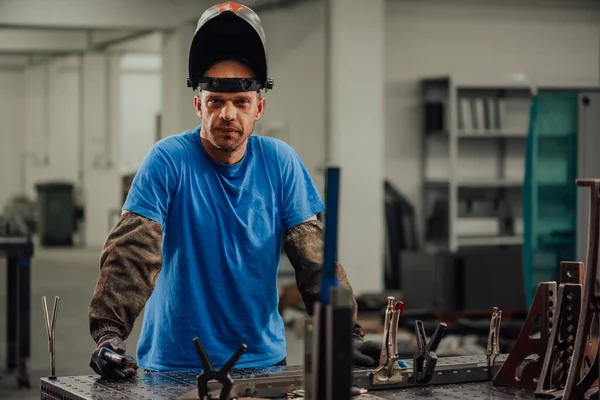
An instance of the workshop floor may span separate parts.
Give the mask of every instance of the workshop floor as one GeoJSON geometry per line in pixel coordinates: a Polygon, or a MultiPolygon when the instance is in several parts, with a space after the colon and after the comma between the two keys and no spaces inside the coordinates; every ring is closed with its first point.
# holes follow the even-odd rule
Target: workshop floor
{"type": "MultiPolygon", "coordinates": [[[[32,263],[31,353],[30,366],[30,379],[33,387],[25,392],[17,389],[15,375],[5,375],[6,339],[5,313],[6,307],[6,277],[4,261],[0,261],[0,375],[4,375],[0,380],[0,399],[28,400],[40,398],[39,378],[48,375],[50,370],[46,331],[41,303],[41,296],[46,296],[50,313],[55,295],[60,296],[59,311],[56,324],[56,375],[81,375],[93,373],[88,364],[90,355],[94,348],[94,343],[89,335],[87,314],[89,302],[97,277],[99,249],[42,249],[38,247],[32,263]]],[[[298,365],[302,364],[302,342],[292,330],[288,335],[288,365],[298,365]]],[[[141,319],[140,317],[131,336],[126,342],[128,349],[134,351],[138,339],[141,319]]]]}

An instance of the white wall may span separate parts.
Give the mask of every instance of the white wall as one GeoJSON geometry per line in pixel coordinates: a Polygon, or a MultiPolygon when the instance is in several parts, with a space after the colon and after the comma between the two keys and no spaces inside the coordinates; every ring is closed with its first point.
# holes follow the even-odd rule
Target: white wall
{"type": "Polygon", "coordinates": [[[384,197],[383,182],[385,177],[384,168],[384,149],[385,135],[384,116],[385,79],[384,75],[385,21],[385,0],[332,0],[331,5],[331,61],[329,78],[331,91],[331,138],[330,142],[331,157],[326,160],[341,167],[339,210],[338,256],[347,273],[355,294],[379,293],[383,288],[384,215],[383,211],[384,197]],[[360,91],[360,97],[351,82],[369,82],[360,91]],[[361,63],[355,63],[357,53],[362,55],[361,63]]]}
{"type": "Polygon", "coordinates": [[[324,190],[324,173],[322,169],[325,158],[325,111],[324,91],[325,80],[324,11],[323,2],[309,1],[287,9],[266,12],[260,15],[267,38],[270,74],[275,80],[274,90],[266,93],[267,105],[265,113],[257,128],[266,133],[273,127],[282,131],[281,139],[289,143],[300,155],[320,190],[324,190]]]}
{"type": "Polygon", "coordinates": [[[158,54],[147,54],[130,53],[122,56],[120,63],[119,104],[119,172],[124,175],[136,172],[146,154],[155,141],[158,129],[156,117],[160,114],[162,94],[161,76],[162,72],[162,57],[158,54]]]}
{"type": "MultiPolygon", "coordinates": [[[[425,1],[388,1],[387,46],[387,97],[386,108],[387,142],[386,147],[387,175],[396,186],[407,195],[420,213],[421,163],[419,92],[418,79],[425,76],[459,73],[463,75],[495,78],[514,73],[523,73],[537,81],[557,80],[600,83],[600,6],[596,5],[595,13],[590,11],[590,1],[584,8],[583,2],[568,0],[543,3],[530,1],[528,6],[512,1],[485,1],[431,0],[425,1]]],[[[495,168],[494,164],[483,165],[477,162],[477,153],[494,150],[477,146],[471,151],[478,168],[495,168]]],[[[494,175],[489,171],[477,171],[486,176],[494,175]]]]}
{"type": "Polygon", "coordinates": [[[161,82],[162,88],[162,97],[161,108],[162,112],[161,123],[161,137],[165,137],[195,128],[200,124],[200,120],[195,113],[193,103],[194,94],[191,89],[187,88],[186,81],[188,74],[188,59],[189,49],[195,28],[195,24],[188,24],[164,35],[162,47],[162,58],[163,74],[161,82]]]}
{"type": "Polygon", "coordinates": [[[86,208],[85,243],[89,246],[102,246],[115,220],[108,217],[113,213],[118,213],[122,205],[122,176],[136,171],[149,148],[155,140],[155,116],[158,111],[161,98],[160,89],[160,56],[155,53],[118,53],[112,52],[107,55],[103,54],[86,56],[86,79],[85,100],[84,125],[86,162],[85,163],[85,204],[86,208]]]}
{"type": "MultiPolygon", "coordinates": [[[[35,199],[35,183],[49,181],[66,181],[75,184],[84,201],[86,220],[84,235],[86,246],[102,246],[110,228],[109,213],[113,210],[119,210],[122,205],[121,192],[121,174],[134,172],[155,138],[155,118],[161,100],[160,85],[160,56],[156,54],[128,54],[111,53],[110,55],[96,54],[86,55],[83,66],[84,84],[80,93],[80,59],[76,57],[59,58],[48,63],[26,67],[25,73],[26,81],[15,79],[13,85],[21,84],[16,96],[18,104],[24,104],[25,118],[17,118],[18,123],[24,124],[25,135],[16,135],[11,140],[22,140],[26,142],[27,160],[25,187],[28,194],[35,199]],[[19,101],[18,93],[24,93],[25,101],[19,101]],[[81,186],[79,179],[82,173],[84,180],[81,186]]],[[[6,107],[7,115],[11,108],[6,107]]]]}
{"type": "Polygon", "coordinates": [[[21,156],[24,152],[25,144],[23,111],[25,106],[23,93],[24,73],[21,69],[9,68],[0,68],[0,212],[11,198],[22,193],[23,170],[22,165],[23,160],[21,156]]]}
{"type": "Polygon", "coordinates": [[[29,196],[35,198],[35,184],[40,182],[59,181],[77,184],[80,158],[79,141],[79,89],[78,68],[79,62],[77,58],[72,57],[53,60],[49,63],[27,67],[25,73],[26,79],[24,87],[25,102],[24,113],[24,120],[27,149],[26,189],[29,196]]]}

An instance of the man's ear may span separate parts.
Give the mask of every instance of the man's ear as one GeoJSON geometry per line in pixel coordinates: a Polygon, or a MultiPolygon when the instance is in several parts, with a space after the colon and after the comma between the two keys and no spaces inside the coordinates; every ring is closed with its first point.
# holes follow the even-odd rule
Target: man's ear
{"type": "Polygon", "coordinates": [[[256,121],[260,120],[263,114],[266,107],[266,99],[263,97],[259,95],[257,113],[255,117],[255,121],[256,121]]]}
{"type": "Polygon", "coordinates": [[[194,108],[196,112],[196,113],[200,118],[202,115],[202,106],[201,99],[199,95],[195,95],[194,98],[194,108]]]}

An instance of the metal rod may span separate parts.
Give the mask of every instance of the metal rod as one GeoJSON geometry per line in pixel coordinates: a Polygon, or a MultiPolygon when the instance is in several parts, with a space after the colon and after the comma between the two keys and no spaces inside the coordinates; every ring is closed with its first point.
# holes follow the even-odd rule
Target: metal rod
{"type": "Polygon", "coordinates": [[[200,338],[194,338],[194,342],[197,352],[198,355],[205,371],[214,371],[213,365],[212,364],[205,351],[199,339],[200,338]]]}
{"type": "Polygon", "coordinates": [[[243,344],[238,349],[223,366],[221,370],[224,371],[230,371],[241,357],[246,350],[247,349],[247,345],[243,344]]]}
{"type": "Polygon", "coordinates": [[[337,239],[338,219],[338,212],[340,177],[340,167],[327,167],[326,197],[327,207],[325,218],[325,237],[323,267],[323,279],[321,293],[321,302],[324,307],[329,304],[330,288],[337,287],[336,268],[337,239]]]}
{"type": "Polygon", "coordinates": [[[44,315],[46,328],[48,339],[48,349],[50,356],[50,364],[51,370],[50,379],[56,379],[55,358],[55,325],[58,312],[59,302],[59,297],[55,296],[52,315],[52,319],[49,318],[46,296],[42,296],[42,304],[44,315]]]}

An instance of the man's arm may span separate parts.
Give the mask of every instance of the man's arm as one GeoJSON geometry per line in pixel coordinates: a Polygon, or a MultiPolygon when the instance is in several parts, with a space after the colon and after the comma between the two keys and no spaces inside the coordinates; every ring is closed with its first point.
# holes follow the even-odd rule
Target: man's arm
{"type": "Polygon", "coordinates": [[[157,278],[162,266],[162,230],[160,225],[156,222],[129,211],[123,211],[119,221],[111,231],[106,241],[100,257],[100,270],[97,283],[89,309],[89,322],[91,336],[96,343],[102,334],[109,332],[115,333],[124,340],[130,335],[134,323],[154,289],[157,278]]]}
{"type": "MultiPolygon", "coordinates": [[[[319,300],[322,281],[322,269],[324,249],[324,234],[323,225],[315,216],[287,230],[284,237],[284,248],[295,271],[297,285],[308,313],[312,316],[314,303],[319,300]]],[[[358,321],[358,312],[356,299],[352,293],[352,289],[342,265],[336,262],[336,274],[340,287],[350,291],[353,307],[353,336],[362,339],[366,333],[358,321]]]]}

